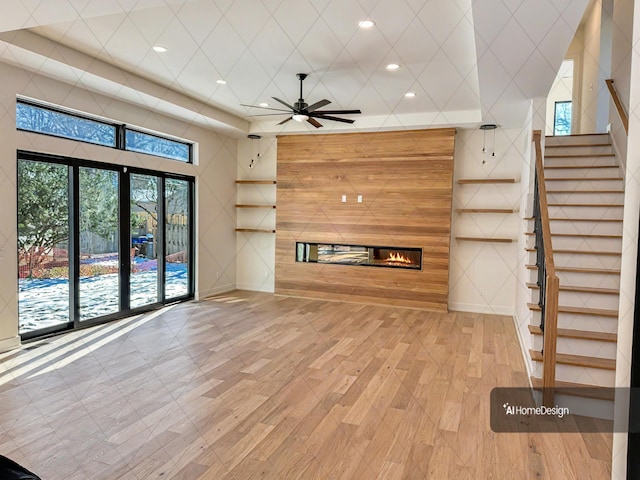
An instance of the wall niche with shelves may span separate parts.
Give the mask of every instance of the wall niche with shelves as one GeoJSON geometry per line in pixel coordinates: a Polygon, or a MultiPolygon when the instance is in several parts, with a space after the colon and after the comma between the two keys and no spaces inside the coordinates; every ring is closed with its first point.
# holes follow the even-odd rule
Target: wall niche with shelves
{"type": "Polygon", "coordinates": [[[237,196],[237,202],[235,206],[237,210],[237,225],[235,229],[236,232],[250,233],[275,233],[276,188],[276,180],[262,179],[240,179],[235,182],[238,187],[237,196]]]}

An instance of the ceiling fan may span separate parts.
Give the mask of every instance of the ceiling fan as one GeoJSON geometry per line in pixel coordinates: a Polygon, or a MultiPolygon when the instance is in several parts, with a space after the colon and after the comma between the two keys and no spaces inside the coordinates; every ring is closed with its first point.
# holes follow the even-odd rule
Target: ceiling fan
{"type": "MultiPolygon", "coordinates": [[[[280,112],[284,112],[291,115],[287,118],[277,124],[281,125],[291,120],[302,122],[306,121],[318,129],[323,126],[315,119],[321,119],[353,124],[355,120],[337,117],[332,115],[339,114],[361,114],[360,109],[348,110],[318,110],[331,103],[328,99],[324,99],[308,106],[303,97],[303,82],[308,75],[303,73],[298,73],[297,77],[300,81],[300,98],[292,105],[276,97],[271,97],[276,101],[287,107],[289,110],[271,108],[252,105],[248,105],[240,104],[243,106],[280,112]]],[[[283,113],[272,113],[274,114],[253,115],[256,116],[279,115],[283,113]]]]}

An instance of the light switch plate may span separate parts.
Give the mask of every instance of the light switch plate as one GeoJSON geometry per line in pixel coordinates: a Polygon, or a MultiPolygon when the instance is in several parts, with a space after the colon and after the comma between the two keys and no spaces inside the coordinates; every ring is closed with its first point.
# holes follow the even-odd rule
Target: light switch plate
{"type": "Polygon", "coordinates": [[[347,197],[346,195],[342,195],[342,200],[341,198],[342,203],[346,203],[347,197]]]}

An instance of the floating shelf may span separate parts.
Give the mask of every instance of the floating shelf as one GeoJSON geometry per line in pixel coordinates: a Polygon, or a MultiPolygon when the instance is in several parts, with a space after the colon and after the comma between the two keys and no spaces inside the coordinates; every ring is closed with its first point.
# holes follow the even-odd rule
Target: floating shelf
{"type": "Polygon", "coordinates": [[[274,185],[276,184],[276,180],[236,180],[235,183],[238,184],[255,184],[270,185],[274,185]]]}
{"type": "Polygon", "coordinates": [[[238,232],[259,233],[276,233],[275,229],[267,229],[247,228],[236,228],[235,231],[238,232]]]}
{"type": "Polygon", "coordinates": [[[459,184],[512,184],[519,183],[520,179],[508,178],[492,178],[494,179],[488,178],[490,179],[460,179],[456,182],[459,184]]]}
{"type": "Polygon", "coordinates": [[[456,236],[455,239],[459,241],[487,242],[492,243],[512,243],[515,241],[511,238],[487,237],[474,237],[460,236],[456,236]]]}
{"type": "Polygon", "coordinates": [[[266,205],[248,204],[235,204],[236,208],[266,208],[275,209],[277,205],[266,205]]]}
{"type": "Polygon", "coordinates": [[[456,213],[492,213],[505,214],[516,213],[519,211],[516,209],[476,209],[464,208],[462,209],[456,209],[456,213]]]}

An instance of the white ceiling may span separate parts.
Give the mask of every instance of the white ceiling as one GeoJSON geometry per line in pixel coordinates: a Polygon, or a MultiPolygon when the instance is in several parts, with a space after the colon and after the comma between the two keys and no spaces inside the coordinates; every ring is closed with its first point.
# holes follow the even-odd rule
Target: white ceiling
{"type": "Polygon", "coordinates": [[[275,124],[287,116],[257,117],[251,115],[266,112],[241,106],[265,102],[280,109],[273,95],[293,104],[298,98],[299,84],[295,74],[301,72],[310,74],[304,85],[304,98],[310,104],[325,98],[333,101],[326,109],[362,109],[353,126],[323,120],[324,130],[342,131],[389,128],[418,128],[443,125],[476,125],[485,122],[507,125],[520,122],[529,97],[546,95],[589,0],[235,0],[120,0],[115,3],[95,0],[14,0],[0,19],[0,59],[81,86],[237,134],[316,130],[311,125],[292,122],[280,127],[275,124]],[[369,18],[377,23],[369,31],[358,28],[357,21],[369,18]],[[401,64],[399,71],[389,72],[384,67],[391,62],[401,64]],[[166,54],[152,51],[154,44],[168,48],[166,54]],[[404,98],[409,90],[418,94],[413,98],[404,98]],[[216,83],[220,78],[227,81],[226,86],[216,83]],[[123,82],[121,69],[129,73],[123,82]]]}

